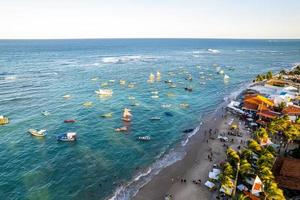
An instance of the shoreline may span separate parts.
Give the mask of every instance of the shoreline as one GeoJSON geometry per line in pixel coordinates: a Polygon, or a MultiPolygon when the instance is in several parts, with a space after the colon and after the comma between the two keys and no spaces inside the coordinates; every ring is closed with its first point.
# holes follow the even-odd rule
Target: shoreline
{"type": "MultiPolygon", "coordinates": [[[[170,194],[174,195],[179,189],[184,184],[191,186],[186,192],[180,192],[184,194],[188,193],[189,199],[211,199],[213,194],[203,185],[199,186],[192,183],[191,177],[194,177],[195,180],[201,179],[203,183],[207,176],[208,172],[212,167],[215,161],[219,160],[223,155],[217,155],[216,154],[217,158],[213,158],[213,162],[209,162],[207,155],[211,147],[212,143],[218,141],[208,139],[208,130],[211,129],[215,130],[220,128],[222,124],[225,120],[222,116],[224,111],[222,106],[211,113],[203,120],[202,124],[196,134],[189,138],[189,141],[186,147],[186,155],[180,160],[164,168],[156,175],[146,184],[140,188],[138,192],[132,199],[137,200],[141,200],[164,199],[165,194],[170,194]],[[180,183],[180,178],[187,179],[187,183],[180,183]],[[189,190],[193,190],[194,197],[189,190]],[[205,134],[205,130],[207,131],[205,134]]],[[[184,197],[180,198],[176,198],[176,194],[174,199],[183,199],[184,197]]],[[[223,102],[222,105],[226,103],[227,102],[223,102]]],[[[223,153],[225,154],[225,150],[223,153]]]]}

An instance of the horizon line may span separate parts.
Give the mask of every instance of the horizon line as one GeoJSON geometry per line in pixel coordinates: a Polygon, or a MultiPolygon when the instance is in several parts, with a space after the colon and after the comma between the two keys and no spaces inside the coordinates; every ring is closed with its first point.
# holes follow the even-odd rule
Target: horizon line
{"type": "Polygon", "coordinates": [[[203,39],[230,40],[300,40],[300,36],[299,38],[285,38],[287,37],[281,38],[275,38],[271,37],[269,38],[265,37],[259,38],[248,38],[220,37],[123,37],[110,37],[112,38],[106,37],[102,37],[104,38],[98,37],[90,37],[92,38],[86,37],[88,38],[82,37],[74,38],[0,38],[0,40],[45,40],[101,40],[110,40],[117,39],[115,40],[122,39],[133,39],[131,40],[140,39],[203,39]]]}

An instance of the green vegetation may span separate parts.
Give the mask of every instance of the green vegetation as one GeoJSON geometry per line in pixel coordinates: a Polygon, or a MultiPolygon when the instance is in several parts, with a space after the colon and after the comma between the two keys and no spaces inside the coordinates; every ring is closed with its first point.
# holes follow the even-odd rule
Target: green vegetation
{"type": "Polygon", "coordinates": [[[285,102],[281,102],[278,106],[274,107],[274,111],[278,112],[282,112],[282,110],[286,107],[286,103],[285,102]]]}
{"type": "Polygon", "coordinates": [[[260,82],[258,81],[268,80],[272,79],[273,75],[271,71],[267,72],[267,74],[261,74],[257,75],[255,81],[260,82]]]}

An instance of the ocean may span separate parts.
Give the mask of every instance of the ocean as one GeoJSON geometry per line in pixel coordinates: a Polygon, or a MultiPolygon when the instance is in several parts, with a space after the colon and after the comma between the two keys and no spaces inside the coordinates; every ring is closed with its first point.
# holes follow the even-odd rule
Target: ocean
{"type": "Polygon", "coordinates": [[[199,127],[203,118],[213,112],[222,102],[251,81],[259,73],[291,68],[294,64],[300,62],[300,40],[242,40],[220,39],[92,39],[90,40],[0,40],[0,114],[9,117],[10,123],[0,128],[0,199],[41,199],[46,200],[67,199],[128,199],[137,192],[139,188],[164,167],[173,163],[184,156],[184,148],[189,138],[194,132],[184,134],[184,130],[199,127]],[[72,143],[56,141],[56,136],[69,131],[77,132],[78,140],[72,143]],[[47,129],[47,134],[45,138],[32,137],[28,132],[28,128],[47,129]],[[121,119],[124,108],[130,108],[133,116],[131,123],[125,124],[121,119]],[[99,89],[111,89],[113,93],[112,97],[100,98],[94,92],[99,89]],[[148,84],[150,72],[156,75],[158,70],[161,74],[161,79],[148,84]],[[129,127],[128,133],[115,132],[114,129],[125,125],[129,127]],[[139,141],[136,137],[150,135],[151,141],[139,141]],[[112,112],[112,118],[104,118],[100,115],[112,112]],[[64,119],[75,119],[76,123],[64,123],[64,119]],[[91,107],[84,107],[84,102],[93,102],[91,107]],[[126,85],[120,85],[119,80],[126,80],[126,85]],[[42,111],[50,112],[49,116],[42,115],[42,111]],[[160,117],[160,120],[150,120],[152,117],[160,117]],[[192,88],[191,93],[183,88],[192,88]],[[165,83],[166,80],[171,80],[172,84],[165,83]],[[62,98],[69,94],[71,98],[62,98]],[[224,80],[225,73],[229,78],[224,80]]]}

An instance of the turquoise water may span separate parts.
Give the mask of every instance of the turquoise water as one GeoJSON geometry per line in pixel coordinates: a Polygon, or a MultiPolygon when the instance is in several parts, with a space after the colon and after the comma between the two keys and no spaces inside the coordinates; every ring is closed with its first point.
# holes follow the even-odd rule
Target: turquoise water
{"type": "Polygon", "coordinates": [[[183,130],[197,127],[203,117],[216,108],[226,97],[252,79],[258,73],[290,67],[300,61],[300,40],[202,40],[174,39],[150,40],[140,39],[136,40],[20,40],[0,41],[0,114],[10,117],[10,125],[0,126],[0,199],[105,199],[118,189],[118,199],[128,199],[130,195],[134,194],[138,187],[151,177],[150,168],[157,170],[179,158],[182,154],[169,151],[187,137],[183,130]],[[127,106],[132,110],[133,118],[127,134],[113,132],[115,128],[123,126],[121,119],[122,110],[127,106]],[[55,140],[56,135],[76,130],[79,140],[75,143],[60,143],[55,140]],[[47,136],[43,139],[30,136],[27,132],[28,128],[47,129],[47,136]],[[100,88],[112,89],[114,93],[111,98],[98,98],[94,91],[100,88]],[[151,84],[147,83],[148,75],[157,71],[161,71],[161,80],[151,84]],[[152,140],[148,142],[140,142],[135,139],[143,135],[150,135],[152,140]],[[170,88],[163,80],[171,80],[176,84],[176,88],[170,88]],[[224,82],[223,75],[216,73],[221,70],[230,77],[228,82],[224,82]],[[71,124],[63,123],[64,119],[76,119],[77,123],[71,124]],[[103,118],[99,116],[109,112],[113,113],[113,118],[103,118]],[[89,101],[93,102],[93,106],[87,109],[82,104],[89,101]],[[151,91],[158,91],[159,98],[153,100],[151,91]],[[129,96],[133,96],[139,105],[135,107],[129,96]],[[127,88],[128,82],[133,82],[137,85],[133,88],[127,88]],[[180,108],[180,103],[188,103],[190,108],[180,108]],[[154,116],[162,117],[160,121],[149,121],[154,116]],[[40,113],[46,109],[52,115],[44,116],[40,113]],[[193,92],[186,92],[183,87],[193,87],[193,92]],[[186,80],[187,74],[192,74],[193,81],[186,80]],[[118,84],[121,79],[127,81],[126,86],[118,84]],[[171,108],[163,108],[162,104],[171,104],[171,108]],[[70,100],[62,97],[67,94],[71,95],[70,100]],[[167,116],[164,112],[171,112],[174,116],[167,116]],[[166,94],[171,92],[176,96],[170,97],[166,94]],[[107,82],[108,87],[99,86],[107,82]],[[108,82],[115,79],[115,83],[108,82]],[[141,176],[150,172],[147,176],[141,176]]]}

